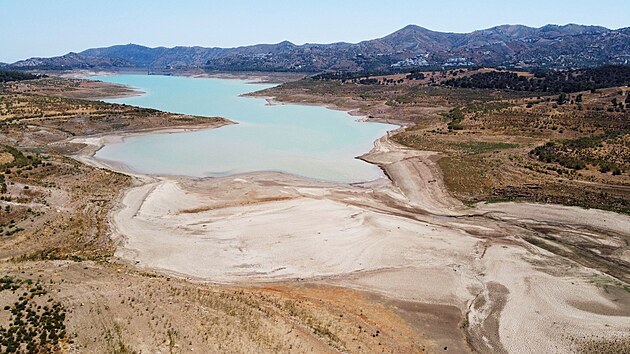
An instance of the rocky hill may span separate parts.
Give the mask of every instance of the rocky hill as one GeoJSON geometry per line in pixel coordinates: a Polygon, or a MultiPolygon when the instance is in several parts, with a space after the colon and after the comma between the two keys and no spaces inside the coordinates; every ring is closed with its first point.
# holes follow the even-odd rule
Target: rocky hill
{"type": "Polygon", "coordinates": [[[198,47],[150,48],[133,44],[91,49],[54,58],[33,58],[12,64],[13,68],[114,68],[133,67],[159,71],[176,69],[201,68],[209,70],[242,71],[286,71],[317,72],[329,70],[386,70],[402,67],[453,67],[479,65],[488,66],[568,68],[592,67],[607,64],[630,64],[630,28],[612,30],[602,27],[571,24],[563,26],[552,25],[536,28],[519,25],[505,25],[463,34],[436,32],[414,25],[410,25],[382,38],[355,43],[310,44],[296,45],[287,41],[275,44],[263,44],[234,48],[210,48],[198,47]]]}
{"type": "Polygon", "coordinates": [[[90,57],[72,52],[62,56],[50,58],[32,58],[11,64],[9,67],[13,69],[74,69],[97,68],[112,68],[131,67],[138,66],[137,64],[117,57],[110,56],[94,57],[90,57]]]}

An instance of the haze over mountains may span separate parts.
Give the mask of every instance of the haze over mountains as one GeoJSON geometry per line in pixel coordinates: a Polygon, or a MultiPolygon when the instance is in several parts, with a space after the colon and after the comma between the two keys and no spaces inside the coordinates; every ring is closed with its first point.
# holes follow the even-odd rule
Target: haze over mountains
{"type": "Polygon", "coordinates": [[[296,45],[287,41],[275,44],[263,44],[234,48],[211,48],[197,47],[151,48],[133,44],[91,49],[78,53],[69,53],[63,56],[50,58],[33,58],[10,64],[11,68],[32,69],[108,69],[139,68],[156,71],[200,68],[206,70],[239,71],[284,71],[317,72],[332,70],[354,71],[359,70],[386,70],[396,68],[479,65],[484,66],[570,68],[592,67],[607,64],[630,64],[630,27],[613,30],[602,27],[570,24],[565,26],[549,25],[539,28],[534,28],[521,25],[504,25],[464,34],[436,32],[414,25],[410,25],[382,38],[355,43],[310,44],[296,45]]]}

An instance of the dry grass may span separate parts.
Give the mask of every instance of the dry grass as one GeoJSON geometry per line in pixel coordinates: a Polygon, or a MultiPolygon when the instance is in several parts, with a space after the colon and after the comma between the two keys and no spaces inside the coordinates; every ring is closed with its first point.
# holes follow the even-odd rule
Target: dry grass
{"type": "Polygon", "coordinates": [[[14,161],[14,158],[12,154],[7,152],[3,152],[1,153],[0,154],[0,165],[5,165],[10,163],[14,161]]]}
{"type": "Polygon", "coordinates": [[[55,154],[40,155],[45,162],[35,167],[30,165],[20,168],[13,168],[3,174],[8,185],[7,192],[3,194],[0,204],[5,211],[0,217],[6,233],[11,232],[11,237],[4,239],[0,246],[0,257],[19,259],[46,259],[69,258],[98,259],[111,255],[113,246],[109,240],[106,219],[107,212],[112,208],[120,189],[129,185],[130,179],[125,175],[88,167],[68,158],[55,154]],[[5,212],[8,205],[11,211],[5,212]],[[20,230],[15,233],[10,230],[20,230]]]}
{"type": "Polygon", "coordinates": [[[2,273],[29,277],[42,284],[53,301],[62,304],[66,312],[65,329],[67,334],[66,349],[95,353],[129,353],[145,351],[178,352],[270,353],[337,352],[421,352],[435,349],[431,342],[385,305],[358,291],[326,286],[276,286],[245,288],[213,286],[193,283],[156,274],[136,272],[127,267],[97,264],[90,262],[48,262],[24,262],[18,265],[2,265],[2,273]]]}

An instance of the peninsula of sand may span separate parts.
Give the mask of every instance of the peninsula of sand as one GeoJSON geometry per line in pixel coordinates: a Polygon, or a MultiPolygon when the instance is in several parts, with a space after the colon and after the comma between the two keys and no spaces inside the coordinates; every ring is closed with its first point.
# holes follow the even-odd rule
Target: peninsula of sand
{"type": "MultiPolygon", "coordinates": [[[[484,352],[568,352],[574,339],[589,336],[614,337],[630,332],[630,297],[619,280],[603,272],[534,246],[523,240],[543,230],[568,237],[587,237],[602,245],[627,243],[630,217],[611,212],[573,207],[519,203],[501,203],[466,206],[449,194],[437,165],[438,153],[406,148],[383,136],[360,158],[380,167],[387,177],[364,183],[350,184],[316,181],[276,172],[256,172],[213,178],[198,178],[134,173],[124,166],[93,158],[95,151],[104,144],[120,140],[119,136],[75,137],[72,141],[90,145],[81,154],[73,156],[83,162],[133,175],[136,184],[121,195],[117,207],[110,213],[117,258],[137,267],[161,272],[199,282],[246,285],[307,283],[332,285],[363,290],[386,298],[417,304],[417,308],[408,311],[409,322],[422,322],[422,313],[442,313],[441,321],[423,330],[428,334],[443,338],[450,351],[467,352],[472,347],[484,352]],[[606,293],[602,285],[611,285],[606,293]]],[[[623,256],[629,262],[630,253],[623,256]]]]}

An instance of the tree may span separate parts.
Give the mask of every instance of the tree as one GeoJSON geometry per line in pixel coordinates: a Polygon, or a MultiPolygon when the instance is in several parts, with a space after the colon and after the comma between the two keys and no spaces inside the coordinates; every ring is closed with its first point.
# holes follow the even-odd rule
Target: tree
{"type": "Polygon", "coordinates": [[[557,101],[559,105],[562,105],[566,103],[567,101],[567,97],[565,93],[561,93],[558,98],[557,101]]]}

